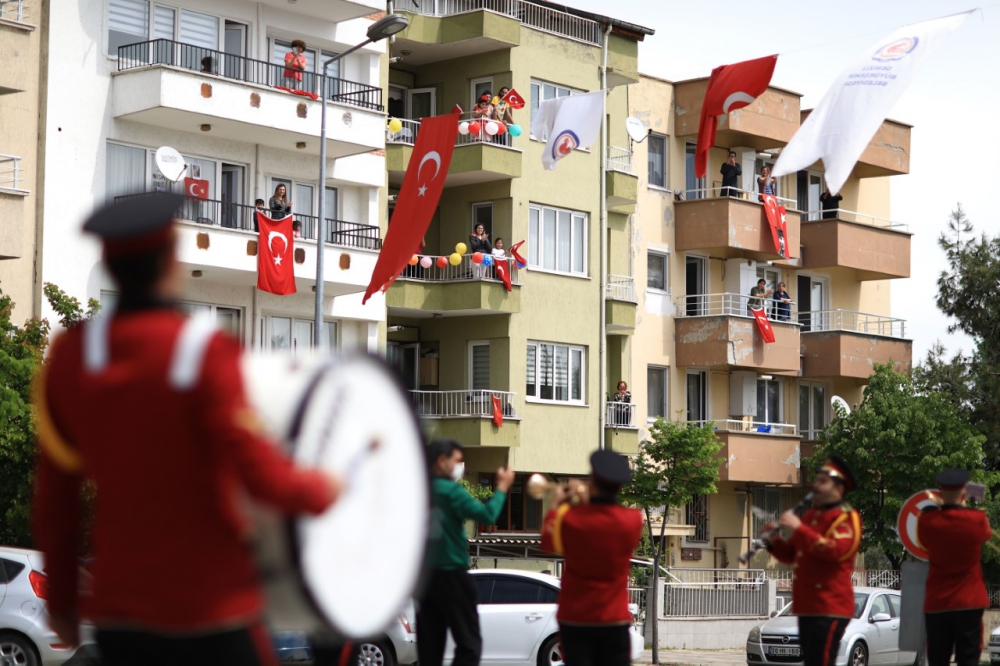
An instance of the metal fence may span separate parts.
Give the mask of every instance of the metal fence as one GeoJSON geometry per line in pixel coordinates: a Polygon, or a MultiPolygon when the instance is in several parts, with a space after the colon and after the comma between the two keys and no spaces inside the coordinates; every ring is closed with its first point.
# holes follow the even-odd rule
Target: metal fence
{"type": "Polygon", "coordinates": [[[751,416],[744,419],[722,419],[706,421],[687,421],[687,423],[699,426],[703,426],[708,423],[713,423],[715,431],[753,433],[775,435],[797,435],[797,426],[793,424],[775,423],[754,421],[751,416]]]}
{"type": "Polygon", "coordinates": [[[22,170],[20,166],[21,157],[0,154],[0,188],[15,190],[19,190],[23,189],[22,170]]]}
{"type": "MultiPolygon", "coordinates": [[[[710,188],[699,188],[679,191],[680,200],[697,200],[709,198],[732,198],[755,202],[759,202],[760,193],[754,190],[747,190],[730,187],[714,187],[710,188]]],[[[776,196],[777,201],[789,211],[797,210],[797,201],[792,199],[776,196]]]]}
{"type": "Polygon", "coordinates": [[[802,218],[803,222],[819,221],[823,219],[835,219],[898,231],[908,231],[908,225],[883,218],[841,208],[833,209],[813,210],[803,213],[802,218]]]}
{"type": "Polygon", "coordinates": [[[123,46],[118,48],[118,71],[125,71],[140,67],[159,65],[171,66],[242,82],[275,87],[282,87],[297,91],[315,99],[320,95],[321,80],[325,79],[325,97],[330,101],[379,111],[383,110],[381,88],[312,72],[297,72],[302,78],[285,78],[286,66],[252,59],[166,39],[158,39],[123,46]]]}
{"type": "Polygon", "coordinates": [[[443,283],[479,280],[498,282],[502,281],[496,270],[496,261],[502,261],[509,271],[512,284],[519,284],[519,271],[515,261],[511,258],[503,258],[491,257],[491,265],[487,266],[474,263],[470,254],[465,254],[458,265],[447,264],[443,268],[438,266],[436,262],[437,257],[432,257],[434,261],[429,268],[425,268],[419,264],[412,266],[408,265],[400,276],[399,280],[406,280],[443,283]]]}
{"type": "MultiPolygon", "coordinates": [[[[455,147],[467,145],[488,144],[493,146],[517,149],[515,145],[518,141],[517,137],[512,136],[509,130],[511,125],[494,120],[484,120],[473,118],[467,112],[460,116],[460,123],[466,123],[479,122],[478,130],[473,131],[470,127],[469,132],[457,134],[455,147]],[[489,122],[504,126],[505,130],[503,133],[490,134],[487,127],[489,122]]],[[[419,134],[420,120],[398,119],[403,127],[397,132],[386,129],[386,143],[395,144],[414,145],[419,134]]]]}
{"type": "Polygon", "coordinates": [[[878,315],[847,310],[804,311],[798,314],[799,323],[803,325],[803,332],[844,331],[898,338],[905,338],[905,332],[906,324],[905,320],[878,315]]]}
{"type": "Polygon", "coordinates": [[[769,606],[769,588],[764,570],[734,569],[669,569],[674,578],[664,582],[662,616],[669,617],[741,616],[748,617],[766,617],[769,606]]]}
{"type": "Polygon", "coordinates": [[[20,0],[0,0],[0,19],[16,22],[26,22],[29,16],[27,4],[20,0]]]}
{"type": "Polygon", "coordinates": [[[692,295],[681,296],[676,299],[677,317],[708,316],[732,316],[753,317],[750,308],[764,308],[769,320],[781,323],[798,324],[797,304],[793,301],[782,302],[769,298],[730,293],[720,293],[716,294],[692,295]]]}
{"type": "Polygon", "coordinates": [[[609,146],[608,151],[606,164],[608,171],[616,171],[632,175],[633,173],[633,152],[629,149],[613,146],[609,146]]]}
{"type": "Polygon", "coordinates": [[[486,390],[459,390],[455,391],[409,391],[419,417],[425,418],[492,418],[494,414],[493,397],[499,398],[501,413],[506,418],[516,418],[516,413],[513,404],[515,393],[509,392],[486,390]]]}
{"type": "Polygon", "coordinates": [[[636,303],[637,301],[634,285],[634,279],[632,276],[608,275],[608,280],[606,286],[606,297],[610,299],[629,302],[636,303]]]}
{"type": "Polygon", "coordinates": [[[633,429],[637,427],[635,419],[637,406],[635,403],[615,402],[606,402],[606,427],[619,428],[628,428],[633,429]]]}
{"type": "Polygon", "coordinates": [[[420,127],[420,120],[398,119],[403,127],[397,132],[393,132],[387,128],[386,133],[386,139],[387,143],[397,144],[414,145],[418,135],[420,127]]]}

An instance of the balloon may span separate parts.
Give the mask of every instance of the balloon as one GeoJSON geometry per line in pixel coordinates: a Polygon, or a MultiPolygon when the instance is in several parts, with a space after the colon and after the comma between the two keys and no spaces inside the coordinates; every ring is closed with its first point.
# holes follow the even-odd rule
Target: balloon
{"type": "Polygon", "coordinates": [[[448,258],[444,256],[439,256],[436,261],[436,265],[440,268],[446,268],[448,264],[448,258]]]}
{"type": "Polygon", "coordinates": [[[399,119],[391,118],[388,124],[389,130],[394,133],[398,133],[403,127],[402,123],[399,119]]]}
{"type": "Polygon", "coordinates": [[[432,258],[428,256],[425,256],[420,259],[420,266],[426,269],[430,268],[432,266],[433,262],[432,258]]]}
{"type": "Polygon", "coordinates": [[[418,264],[419,260],[419,256],[415,254],[409,259],[408,263],[410,266],[414,266],[418,264]]]}
{"type": "Polygon", "coordinates": [[[461,135],[468,135],[470,131],[470,122],[461,122],[459,126],[458,130],[461,135]]]}
{"type": "Polygon", "coordinates": [[[482,261],[483,266],[487,266],[487,267],[493,264],[493,260],[492,257],[488,255],[484,255],[482,261]]]}
{"type": "Polygon", "coordinates": [[[477,135],[481,133],[482,127],[481,123],[477,121],[472,121],[474,122],[469,123],[469,130],[471,134],[477,135]]]}
{"type": "Polygon", "coordinates": [[[462,259],[462,255],[456,252],[456,253],[451,254],[447,261],[454,266],[461,264],[462,259]]]}
{"type": "Polygon", "coordinates": [[[521,135],[523,131],[521,125],[514,124],[509,127],[510,136],[517,137],[521,135]]]}
{"type": "Polygon", "coordinates": [[[499,124],[490,120],[485,126],[485,130],[488,135],[492,136],[497,134],[499,130],[499,124]]]}
{"type": "Polygon", "coordinates": [[[467,247],[465,243],[460,242],[455,245],[455,252],[460,255],[464,255],[467,251],[467,247]]]}
{"type": "Polygon", "coordinates": [[[473,253],[471,257],[473,263],[478,264],[483,263],[484,257],[482,253],[477,251],[478,252],[473,253]]]}
{"type": "Polygon", "coordinates": [[[497,133],[498,135],[502,135],[506,133],[507,132],[507,128],[505,124],[503,123],[498,123],[497,125],[498,129],[497,133]]]}

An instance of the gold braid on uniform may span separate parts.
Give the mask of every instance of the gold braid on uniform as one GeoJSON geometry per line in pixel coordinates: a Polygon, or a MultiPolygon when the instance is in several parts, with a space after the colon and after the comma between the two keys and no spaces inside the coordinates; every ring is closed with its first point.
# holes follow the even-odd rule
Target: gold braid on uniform
{"type": "Polygon", "coordinates": [[[46,395],[46,381],[48,369],[44,366],[35,376],[32,386],[32,402],[34,406],[37,436],[40,449],[55,466],[65,473],[78,474],[82,472],[84,467],[83,457],[63,437],[56,427],[48,407],[46,395]]]}

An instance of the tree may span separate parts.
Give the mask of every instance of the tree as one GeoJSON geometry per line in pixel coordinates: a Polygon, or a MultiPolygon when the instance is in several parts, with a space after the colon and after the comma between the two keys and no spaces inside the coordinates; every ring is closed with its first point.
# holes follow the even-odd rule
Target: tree
{"type": "MultiPolygon", "coordinates": [[[[658,589],[660,563],[663,553],[665,528],[670,508],[686,505],[696,495],[715,493],[719,470],[718,455],[723,445],[715,434],[714,423],[698,424],[679,421],[667,421],[660,416],[651,428],[652,441],[645,441],[641,444],[637,458],[633,461],[633,479],[622,490],[621,496],[623,500],[644,510],[648,538],[655,546],[653,558],[653,599],[658,589]],[[663,512],[658,542],[654,538],[651,513],[655,509],[663,512]]],[[[652,615],[653,663],[658,665],[658,624],[656,614],[652,615]]]]}
{"type": "Polygon", "coordinates": [[[983,437],[975,433],[958,408],[940,393],[920,391],[908,374],[894,371],[890,364],[876,365],[860,407],[849,413],[837,406],[837,417],[827,426],[821,437],[822,443],[806,465],[814,469],[828,454],[837,453],[849,463],[857,481],[857,488],[849,494],[848,501],[860,512],[863,522],[863,549],[875,547],[884,552],[894,568],[898,569],[904,557],[903,547],[895,531],[898,514],[904,502],[917,491],[936,486],[934,476],[948,467],[972,470],[974,481],[992,482],[996,475],[982,470],[983,437]]]}

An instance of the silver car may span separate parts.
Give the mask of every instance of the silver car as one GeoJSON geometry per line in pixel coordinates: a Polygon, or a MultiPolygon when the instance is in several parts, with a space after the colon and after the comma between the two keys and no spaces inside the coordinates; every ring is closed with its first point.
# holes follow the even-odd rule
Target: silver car
{"type": "MultiPolygon", "coordinates": [[[[837,666],[861,666],[904,663],[909,664],[916,663],[917,656],[915,652],[900,651],[898,646],[901,600],[899,591],[880,588],[859,587],[854,589],[855,603],[855,612],[846,629],[838,650],[836,662],[837,666]]],[[[751,630],[747,640],[746,648],[748,665],[754,666],[762,664],[803,664],[798,633],[798,618],[792,615],[790,604],[778,615],[751,630]]]]}
{"type": "MultiPolygon", "coordinates": [[[[411,601],[404,610],[385,631],[384,635],[360,644],[358,666],[405,666],[416,663],[417,659],[415,610],[411,601]]],[[[305,632],[284,631],[272,634],[273,644],[279,660],[283,663],[292,663],[312,660],[312,652],[305,632]]]]}

